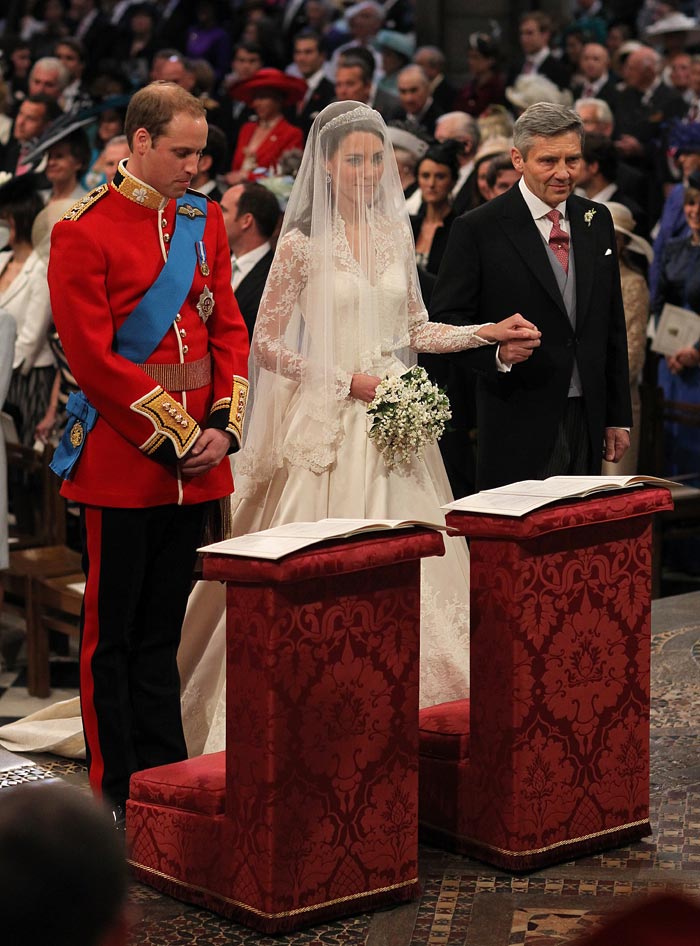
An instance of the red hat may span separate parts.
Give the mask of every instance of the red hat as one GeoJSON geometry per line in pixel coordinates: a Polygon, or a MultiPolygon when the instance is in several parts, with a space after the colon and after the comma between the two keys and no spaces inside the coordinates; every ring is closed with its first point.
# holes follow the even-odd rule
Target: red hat
{"type": "Polygon", "coordinates": [[[307,83],[302,79],[290,76],[275,68],[260,68],[251,78],[235,83],[231,88],[229,93],[232,98],[251,104],[256,92],[265,89],[273,90],[279,94],[286,105],[294,104],[303,99],[307,89],[307,83]]]}

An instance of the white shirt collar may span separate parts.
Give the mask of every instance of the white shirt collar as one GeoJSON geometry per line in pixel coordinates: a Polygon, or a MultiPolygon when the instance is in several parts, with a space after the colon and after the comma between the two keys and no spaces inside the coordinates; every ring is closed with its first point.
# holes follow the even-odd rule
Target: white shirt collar
{"type": "Polygon", "coordinates": [[[235,257],[236,262],[238,269],[233,275],[233,284],[236,288],[256,265],[269,251],[271,247],[268,241],[256,248],[245,253],[235,257]]]}
{"type": "Polygon", "coordinates": [[[536,53],[527,56],[526,60],[534,65],[537,70],[551,53],[550,47],[546,46],[536,53]]]}
{"type": "Polygon", "coordinates": [[[522,176],[518,184],[522,195],[534,220],[540,219],[553,209],[559,210],[563,219],[566,219],[566,201],[561,202],[555,209],[551,207],[530,191],[525,182],[522,176]]]}

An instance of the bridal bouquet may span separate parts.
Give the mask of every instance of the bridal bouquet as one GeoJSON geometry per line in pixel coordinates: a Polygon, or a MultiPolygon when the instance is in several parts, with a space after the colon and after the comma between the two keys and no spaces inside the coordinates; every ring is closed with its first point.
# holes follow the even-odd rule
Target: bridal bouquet
{"type": "Polygon", "coordinates": [[[424,368],[416,366],[399,376],[387,378],[378,385],[374,399],[366,410],[373,418],[369,434],[390,470],[416,456],[421,458],[425,444],[440,438],[451,415],[448,399],[444,392],[430,381],[424,368]]]}

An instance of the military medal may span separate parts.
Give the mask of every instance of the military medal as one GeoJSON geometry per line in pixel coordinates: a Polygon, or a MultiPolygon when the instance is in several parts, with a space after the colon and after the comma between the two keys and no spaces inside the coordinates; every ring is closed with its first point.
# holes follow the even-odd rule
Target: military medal
{"type": "Polygon", "coordinates": [[[84,439],[84,432],[82,423],[78,420],[76,420],[71,428],[69,437],[71,445],[75,450],[80,447],[84,439]]]}
{"type": "Polygon", "coordinates": [[[197,309],[200,317],[204,323],[206,323],[213,310],[215,304],[213,295],[206,284],[197,302],[197,309]]]}
{"type": "Polygon", "coordinates": [[[204,242],[200,240],[195,245],[201,274],[205,277],[210,275],[210,269],[207,262],[206,249],[204,242]]]}

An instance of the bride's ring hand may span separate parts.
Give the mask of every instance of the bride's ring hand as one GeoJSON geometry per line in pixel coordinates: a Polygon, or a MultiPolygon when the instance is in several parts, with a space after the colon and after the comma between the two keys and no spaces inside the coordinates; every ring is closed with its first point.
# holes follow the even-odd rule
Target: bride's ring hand
{"type": "Polygon", "coordinates": [[[377,387],[382,380],[378,377],[359,373],[353,375],[350,388],[350,396],[366,403],[371,403],[375,396],[377,387]]]}

